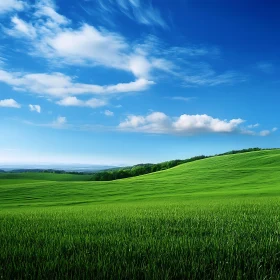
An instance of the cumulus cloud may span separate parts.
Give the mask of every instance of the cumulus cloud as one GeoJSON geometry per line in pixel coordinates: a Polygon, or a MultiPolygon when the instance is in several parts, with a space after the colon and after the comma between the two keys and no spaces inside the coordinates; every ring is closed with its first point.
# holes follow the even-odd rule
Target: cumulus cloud
{"type": "Polygon", "coordinates": [[[0,107],[6,107],[15,108],[19,108],[22,106],[13,99],[3,99],[5,100],[0,100],[0,107]]]}
{"type": "Polygon", "coordinates": [[[10,12],[16,11],[20,11],[24,9],[26,7],[26,3],[25,5],[24,1],[14,0],[3,0],[1,1],[0,2],[0,15],[3,14],[10,12]]]}
{"type": "Polygon", "coordinates": [[[128,116],[126,120],[120,123],[118,127],[120,130],[127,131],[131,131],[148,133],[169,134],[174,134],[191,135],[203,133],[227,133],[240,132],[241,134],[240,125],[245,121],[241,119],[223,120],[206,115],[190,115],[184,114],[176,118],[172,118],[161,112],[155,112],[145,116],[138,116],[132,115],[128,116]]]}
{"type": "Polygon", "coordinates": [[[107,105],[107,101],[105,100],[98,99],[94,98],[84,101],[76,98],[77,97],[67,97],[57,102],[58,105],[65,106],[70,106],[87,107],[94,108],[101,107],[107,105]]]}
{"type": "Polygon", "coordinates": [[[114,116],[114,112],[113,112],[109,110],[105,110],[104,113],[106,116],[110,117],[114,116]]]}
{"type": "Polygon", "coordinates": [[[38,113],[41,113],[41,109],[40,105],[35,105],[29,104],[29,107],[30,111],[34,111],[38,113]]]}
{"type": "Polygon", "coordinates": [[[27,91],[35,93],[41,95],[45,95],[55,97],[64,97],[68,95],[97,94],[107,94],[120,93],[142,91],[146,89],[151,85],[155,83],[145,79],[138,79],[135,81],[128,83],[121,83],[114,85],[109,85],[103,86],[91,84],[77,83],[70,77],[61,73],[50,73],[52,74],[38,73],[30,74],[13,72],[9,72],[0,69],[0,81],[9,85],[12,86],[14,90],[21,91],[27,91]]]}

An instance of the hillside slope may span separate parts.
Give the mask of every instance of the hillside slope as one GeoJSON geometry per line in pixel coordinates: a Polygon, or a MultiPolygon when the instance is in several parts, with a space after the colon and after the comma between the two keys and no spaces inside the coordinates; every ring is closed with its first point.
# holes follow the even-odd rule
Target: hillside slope
{"type": "Polygon", "coordinates": [[[181,165],[168,170],[158,172],[137,177],[109,182],[87,182],[47,181],[29,178],[23,181],[11,179],[0,179],[0,206],[41,205],[67,205],[85,203],[135,202],[138,201],[164,201],[209,198],[218,198],[248,196],[278,196],[280,193],[280,150],[269,150],[232,155],[220,156],[197,161],[181,165]]]}

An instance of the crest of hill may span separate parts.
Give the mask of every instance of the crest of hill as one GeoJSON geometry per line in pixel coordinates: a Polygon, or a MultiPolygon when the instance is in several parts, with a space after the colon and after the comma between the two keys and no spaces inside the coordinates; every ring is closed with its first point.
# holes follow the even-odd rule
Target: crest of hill
{"type": "Polygon", "coordinates": [[[164,170],[186,163],[188,163],[208,158],[219,156],[238,154],[251,152],[262,151],[262,148],[248,148],[250,149],[237,150],[233,150],[225,153],[219,154],[212,156],[208,156],[202,155],[183,160],[178,159],[164,162],[156,164],[146,163],[148,164],[141,164],[135,165],[131,167],[119,168],[106,170],[94,173],[91,179],[93,181],[110,181],[120,179],[128,178],[164,170]]]}
{"type": "MultiPolygon", "coordinates": [[[[204,199],[242,198],[246,196],[253,197],[273,197],[279,195],[280,181],[280,150],[264,150],[252,152],[226,155],[207,158],[180,165],[173,168],[139,176],[108,182],[101,182],[82,180],[81,175],[71,175],[81,177],[80,181],[73,178],[64,178],[65,174],[56,174],[57,178],[51,174],[45,174],[44,178],[33,179],[31,175],[27,178],[22,173],[20,178],[12,177],[3,179],[0,174],[0,202],[2,206],[16,207],[26,205],[42,206],[102,203],[121,203],[177,201],[204,199]],[[63,180],[58,178],[63,176],[63,180]]],[[[37,176],[41,174],[32,174],[37,176]]]]}

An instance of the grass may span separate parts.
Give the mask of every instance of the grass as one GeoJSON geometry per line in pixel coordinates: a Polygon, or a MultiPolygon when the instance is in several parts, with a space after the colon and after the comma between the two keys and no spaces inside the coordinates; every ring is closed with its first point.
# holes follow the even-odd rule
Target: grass
{"type": "Polygon", "coordinates": [[[2,183],[5,179],[7,181],[4,183],[13,183],[32,182],[37,180],[42,181],[87,181],[91,179],[92,175],[88,174],[66,174],[48,173],[28,172],[24,172],[26,173],[0,173],[0,179],[2,183]]]}
{"type": "Polygon", "coordinates": [[[20,178],[0,179],[0,279],[169,279],[280,279],[280,150],[274,150],[216,157],[181,165],[168,170],[128,179],[110,182],[66,181],[54,181],[49,178],[20,178]]]}

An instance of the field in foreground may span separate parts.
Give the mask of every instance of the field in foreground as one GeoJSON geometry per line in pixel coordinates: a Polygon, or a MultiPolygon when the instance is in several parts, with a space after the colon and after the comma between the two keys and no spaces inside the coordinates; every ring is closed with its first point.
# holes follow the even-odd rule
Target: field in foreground
{"type": "Polygon", "coordinates": [[[179,166],[169,170],[129,179],[110,182],[85,182],[81,181],[63,182],[25,178],[23,183],[17,179],[1,179],[0,184],[0,278],[5,279],[82,279],[86,278],[103,279],[280,279],[280,150],[273,150],[211,158],[179,166]]]}

